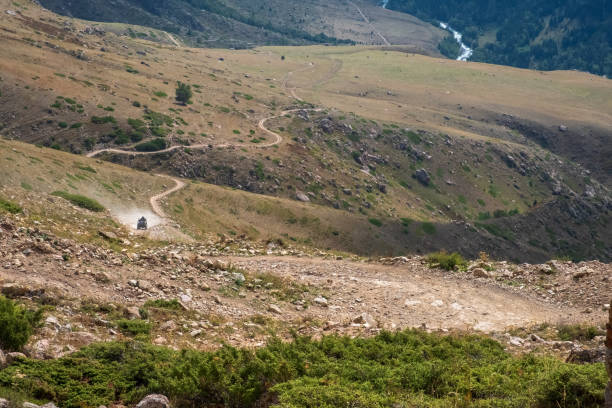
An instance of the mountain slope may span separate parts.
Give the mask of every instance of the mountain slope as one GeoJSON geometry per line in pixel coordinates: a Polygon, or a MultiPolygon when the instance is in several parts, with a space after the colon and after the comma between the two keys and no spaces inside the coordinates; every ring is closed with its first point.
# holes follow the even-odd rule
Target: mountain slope
{"type": "Polygon", "coordinates": [[[372,24],[364,22],[364,16],[373,14],[376,26],[386,34],[394,44],[412,45],[425,52],[437,54],[437,45],[443,37],[442,31],[406,14],[382,10],[367,3],[344,1],[330,3],[319,0],[310,0],[303,2],[274,2],[231,0],[117,0],[111,8],[106,1],[74,2],[63,0],[41,0],[44,6],[57,13],[94,21],[127,23],[158,28],[181,36],[182,40],[191,45],[242,48],[258,45],[298,45],[318,43],[350,43],[379,44],[381,39],[373,33],[372,24]],[[362,7],[364,14],[359,13],[362,7]]]}
{"type": "Polygon", "coordinates": [[[471,60],[529,68],[549,70],[557,69],[576,69],[603,75],[612,76],[612,7],[608,0],[524,0],[509,2],[504,2],[485,0],[453,0],[433,2],[426,0],[390,0],[386,6],[390,9],[405,12],[434,23],[437,27],[439,21],[446,22],[464,35],[463,40],[476,50],[471,60]]]}

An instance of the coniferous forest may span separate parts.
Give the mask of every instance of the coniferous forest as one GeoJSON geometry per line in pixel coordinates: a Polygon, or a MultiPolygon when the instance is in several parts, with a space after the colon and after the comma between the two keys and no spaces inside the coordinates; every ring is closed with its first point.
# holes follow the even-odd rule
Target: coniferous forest
{"type": "Polygon", "coordinates": [[[510,2],[494,0],[447,0],[443,1],[417,0],[390,0],[386,8],[409,13],[436,24],[440,21],[449,23],[452,27],[462,33],[464,42],[474,49],[474,55],[470,60],[545,70],[568,69],[576,69],[608,76],[612,76],[612,2],[608,0],[518,0],[510,2]]]}

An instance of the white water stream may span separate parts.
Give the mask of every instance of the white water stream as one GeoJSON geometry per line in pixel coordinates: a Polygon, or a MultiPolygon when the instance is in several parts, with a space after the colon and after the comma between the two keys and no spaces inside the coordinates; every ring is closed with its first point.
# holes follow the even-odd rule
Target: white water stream
{"type": "MultiPolygon", "coordinates": [[[[453,29],[446,23],[440,22],[439,24],[441,28],[448,31],[452,33],[455,39],[460,45],[460,54],[457,59],[459,61],[467,61],[473,54],[473,50],[466,45],[462,40],[462,34],[457,31],[453,29]]],[[[382,0],[381,7],[386,9],[388,4],[389,0],[382,0]]]]}
{"type": "Polygon", "coordinates": [[[455,39],[460,45],[460,54],[457,59],[459,61],[467,61],[473,54],[473,50],[463,43],[462,38],[462,34],[455,30],[446,23],[440,22],[440,27],[452,33],[455,39]]]}

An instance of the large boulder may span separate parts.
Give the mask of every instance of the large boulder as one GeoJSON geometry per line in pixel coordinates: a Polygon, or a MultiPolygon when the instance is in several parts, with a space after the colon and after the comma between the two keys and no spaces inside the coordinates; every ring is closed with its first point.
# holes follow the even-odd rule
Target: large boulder
{"type": "Polygon", "coordinates": [[[135,408],[170,408],[170,403],[167,397],[163,395],[159,394],[149,394],[137,404],[135,408]]]}
{"type": "Polygon", "coordinates": [[[300,191],[296,191],[296,199],[303,202],[309,202],[310,200],[308,196],[302,192],[300,191]]]}
{"type": "Polygon", "coordinates": [[[10,352],[6,354],[6,364],[10,365],[11,364],[16,361],[22,359],[26,359],[27,357],[26,355],[20,352],[10,352]]]}
{"type": "Polygon", "coordinates": [[[574,347],[571,351],[566,361],[570,363],[580,364],[593,363],[600,363],[605,362],[606,352],[606,348],[604,347],[589,349],[583,349],[579,347],[574,347]]]}
{"type": "Polygon", "coordinates": [[[414,173],[413,177],[418,181],[425,186],[429,186],[431,180],[430,176],[426,170],[424,169],[419,169],[414,173]]]}

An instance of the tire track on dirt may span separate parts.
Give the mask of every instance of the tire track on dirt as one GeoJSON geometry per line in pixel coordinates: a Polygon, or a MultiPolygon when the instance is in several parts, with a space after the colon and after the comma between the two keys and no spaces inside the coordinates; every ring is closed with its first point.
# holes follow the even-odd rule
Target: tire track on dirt
{"type": "Polygon", "coordinates": [[[369,19],[357,5],[351,1],[349,1],[350,4],[355,7],[363,19],[371,28],[374,33],[381,38],[384,44],[390,46],[391,44],[376,28],[369,19]]]}

